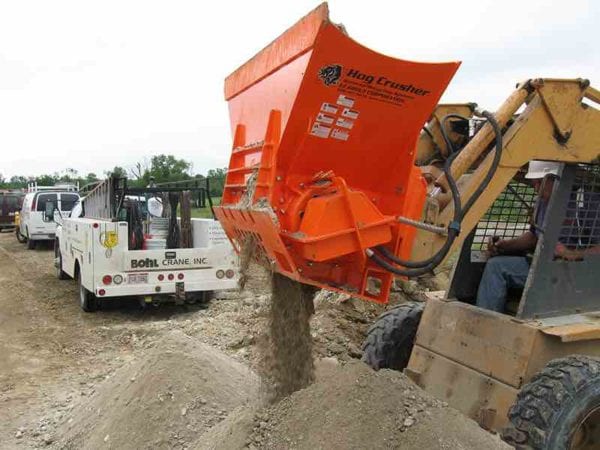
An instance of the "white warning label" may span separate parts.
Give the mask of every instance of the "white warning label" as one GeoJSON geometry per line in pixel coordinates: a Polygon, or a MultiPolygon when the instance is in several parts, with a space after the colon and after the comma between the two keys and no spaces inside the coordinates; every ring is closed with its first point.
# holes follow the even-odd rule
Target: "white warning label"
{"type": "Polygon", "coordinates": [[[322,138],[328,138],[331,130],[331,128],[324,125],[318,122],[315,122],[312,127],[311,132],[312,135],[322,138]]]}
{"type": "Polygon", "coordinates": [[[354,122],[348,119],[342,118],[341,117],[337,119],[336,126],[345,128],[350,129],[352,129],[354,122]]]}
{"type": "Polygon", "coordinates": [[[330,103],[324,102],[321,107],[321,111],[332,114],[337,114],[338,110],[338,107],[335,105],[330,103]]]}
{"type": "Polygon", "coordinates": [[[331,137],[339,140],[346,141],[347,141],[349,137],[349,133],[347,131],[340,129],[336,128],[335,127],[331,133],[331,137]]]}
{"type": "Polygon", "coordinates": [[[335,117],[327,115],[328,114],[323,113],[319,113],[317,116],[316,120],[325,124],[329,124],[330,125],[334,123],[335,117]]]}
{"type": "Polygon", "coordinates": [[[354,104],[355,100],[353,98],[345,96],[346,95],[339,95],[337,102],[338,105],[340,105],[344,106],[348,108],[352,108],[354,104]]]}
{"type": "Polygon", "coordinates": [[[348,108],[344,108],[341,115],[344,117],[355,120],[356,119],[358,118],[359,114],[359,112],[348,108]]]}

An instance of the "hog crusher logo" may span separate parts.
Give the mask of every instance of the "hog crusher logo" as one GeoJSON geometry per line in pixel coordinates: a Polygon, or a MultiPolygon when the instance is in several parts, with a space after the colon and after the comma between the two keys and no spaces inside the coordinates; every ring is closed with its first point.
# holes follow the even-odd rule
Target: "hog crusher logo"
{"type": "Polygon", "coordinates": [[[338,84],[340,78],[342,73],[343,67],[340,65],[334,64],[336,65],[329,65],[322,67],[319,71],[318,76],[326,86],[334,86],[338,84]]]}

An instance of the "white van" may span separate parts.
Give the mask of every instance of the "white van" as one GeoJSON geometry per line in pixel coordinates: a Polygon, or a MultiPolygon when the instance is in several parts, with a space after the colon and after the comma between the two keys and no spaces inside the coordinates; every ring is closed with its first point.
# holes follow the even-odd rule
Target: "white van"
{"type": "Polygon", "coordinates": [[[43,187],[35,185],[29,185],[27,194],[24,199],[20,214],[20,224],[19,233],[27,244],[27,249],[34,249],[37,241],[51,241],[55,239],[56,224],[52,216],[55,209],[59,211],[54,216],[66,218],[70,216],[70,212],[73,208],[80,198],[77,192],[77,186],[71,185],[61,185],[49,187],[43,187]]]}

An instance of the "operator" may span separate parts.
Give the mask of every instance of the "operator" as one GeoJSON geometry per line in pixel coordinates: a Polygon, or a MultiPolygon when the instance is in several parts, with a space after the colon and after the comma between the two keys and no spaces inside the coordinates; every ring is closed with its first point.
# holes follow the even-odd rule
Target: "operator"
{"type": "MultiPolygon", "coordinates": [[[[530,266],[529,260],[526,255],[533,253],[541,232],[540,228],[544,222],[544,218],[555,181],[558,177],[560,167],[560,163],[533,160],[529,164],[526,179],[533,180],[533,186],[538,196],[534,210],[530,230],[515,239],[500,239],[496,236],[490,238],[488,242],[488,253],[490,258],[487,262],[478,288],[476,304],[482,308],[504,313],[507,292],[508,288],[524,288],[527,279],[530,266]]],[[[555,251],[557,257],[569,260],[579,259],[581,255],[577,254],[575,250],[571,250],[561,243],[557,243],[555,251]]]]}

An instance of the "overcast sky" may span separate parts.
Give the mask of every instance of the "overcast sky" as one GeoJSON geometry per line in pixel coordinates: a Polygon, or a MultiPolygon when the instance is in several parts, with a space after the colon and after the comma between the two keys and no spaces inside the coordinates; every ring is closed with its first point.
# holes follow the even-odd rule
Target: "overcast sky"
{"type": "MultiPolygon", "coordinates": [[[[84,174],[92,171],[99,175],[118,164],[126,168],[156,153],[170,153],[193,163],[193,173],[204,173],[210,168],[227,166],[231,142],[227,109],[223,96],[223,78],[317,5],[317,1],[147,1],[24,1],[0,0],[0,173],[6,177],[58,172],[70,167],[84,174]]],[[[369,1],[331,0],[329,4],[332,21],[343,22],[352,38],[376,51],[400,58],[421,61],[464,61],[442,100],[446,102],[474,101],[493,111],[511,91],[517,81],[534,77],[584,77],[600,88],[600,2],[587,1],[495,0],[459,1],[369,1]]]]}

